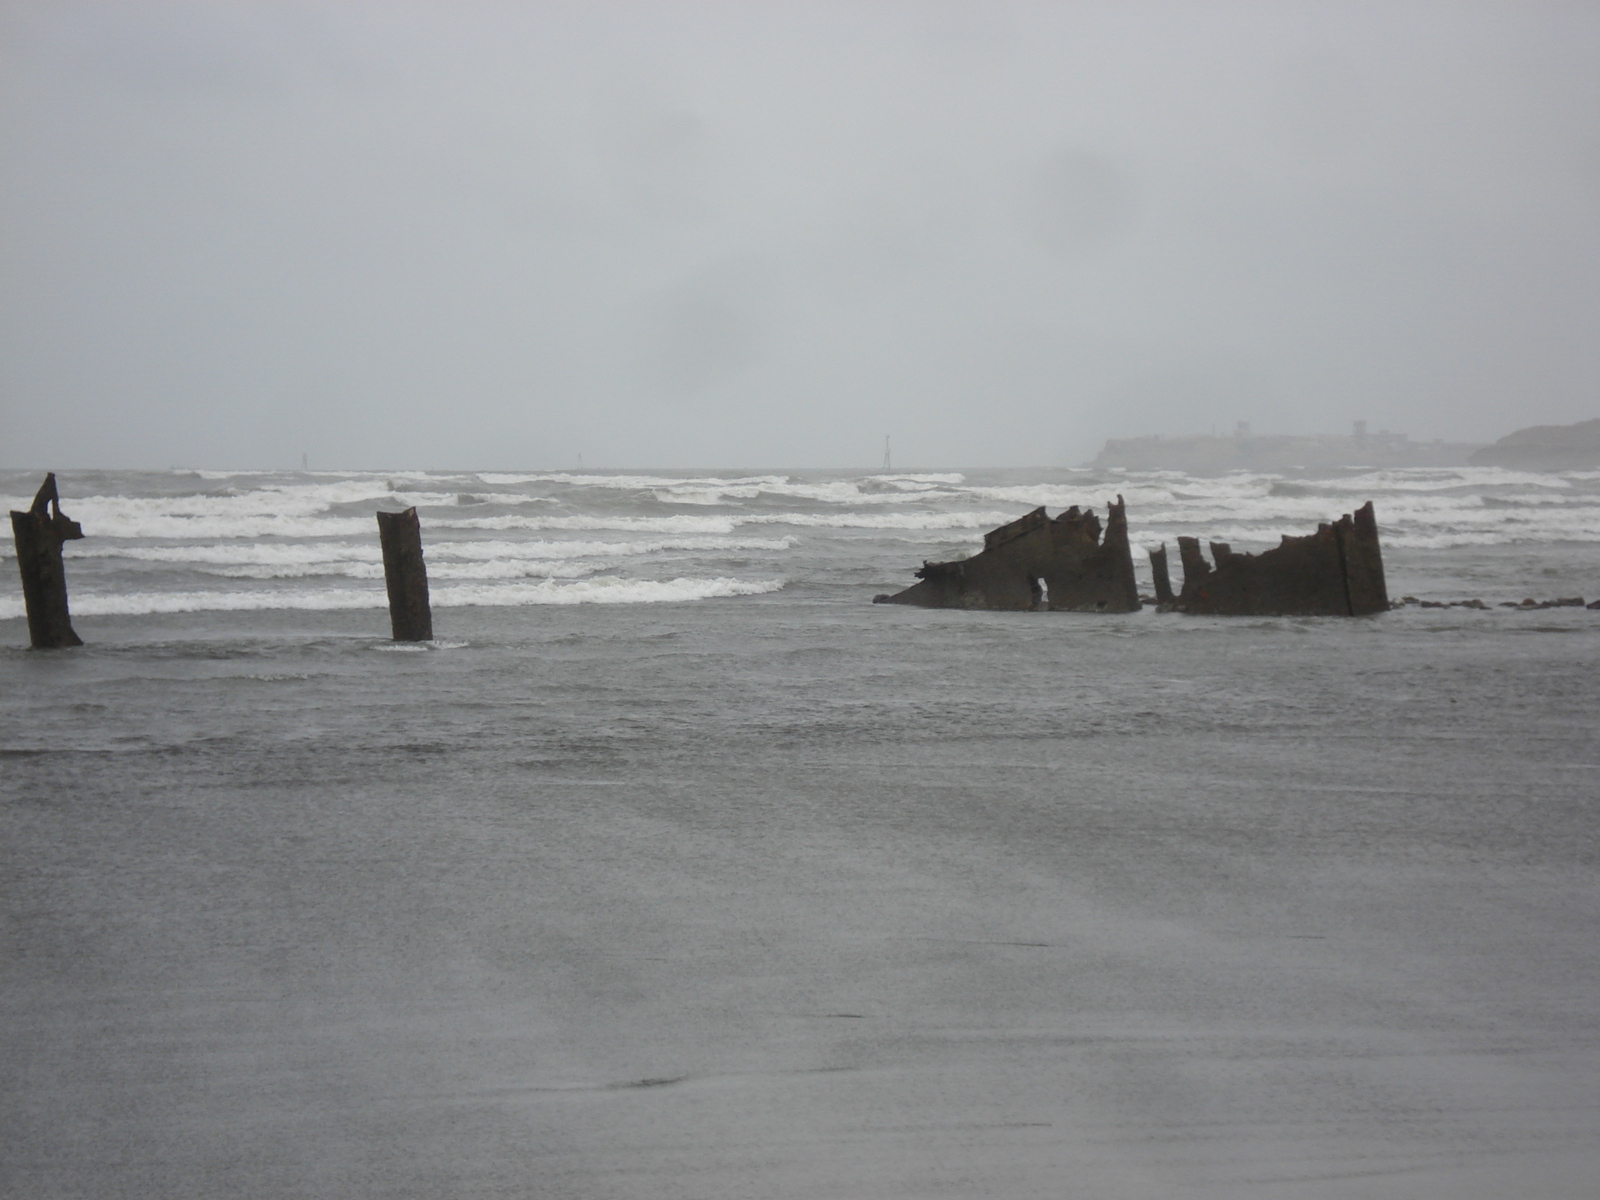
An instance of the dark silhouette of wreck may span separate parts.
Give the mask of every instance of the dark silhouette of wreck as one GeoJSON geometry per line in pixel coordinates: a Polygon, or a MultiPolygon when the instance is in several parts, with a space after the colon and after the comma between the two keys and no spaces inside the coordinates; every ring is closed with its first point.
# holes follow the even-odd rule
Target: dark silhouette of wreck
{"type": "Polygon", "coordinates": [[[1197,538],[1181,537],[1177,540],[1184,573],[1183,589],[1174,599],[1167,579],[1165,545],[1150,554],[1160,608],[1194,614],[1252,615],[1363,616],[1390,609],[1373,506],[1370,501],[1353,514],[1345,514],[1337,522],[1321,524],[1315,533],[1299,537],[1284,536],[1278,547],[1256,554],[1235,553],[1225,542],[1209,543],[1215,567],[1204,561],[1197,538]]]}
{"type": "MultiPolygon", "coordinates": [[[[875,596],[875,602],[953,608],[1127,613],[1141,608],[1133,571],[1122,496],[1108,507],[1104,538],[1095,512],[1072,507],[1052,520],[1042,507],[985,535],[984,549],[969,559],[925,564],[915,574],[922,581],[897,594],[875,596]]],[[[1226,543],[1210,542],[1214,566],[1203,558],[1197,538],[1180,536],[1178,543],[1184,574],[1182,591],[1174,595],[1169,579],[1165,544],[1150,552],[1158,611],[1213,615],[1363,616],[1390,609],[1373,506],[1370,501],[1360,509],[1301,537],[1284,536],[1279,546],[1257,554],[1236,553],[1226,543]]]]}
{"type": "Polygon", "coordinates": [[[398,513],[380,511],[376,513],[385,572],[386,588],[390,608],[392,639],[396,641],[425,642],[433,640],[431,609],[418,513],[415,506],[398,513]]]}
{"type": "Polygon", "coordinates": [[[876,596],[875,602],[936,607],[1097,612],[1132,612],[1141,607],[1132,566],[1124,506],[1121,496],[1108,507],[1103,540],[1101,525],[1093,510],[1080,511],[1075,505],[1051,520],[1043,506],[985,535],[984,550],[968,559],[941,563],[926,562],[915,574],[922,581],[897,594],[876,596]]]}
{"type": "Polygon", "coordinates": [[[18,565],[22,581],[31,646],[36,649],[75,647],[83,644],[71,625],[61,545],[66,541],[84,537],[80,524],[62,513],[55,474],[49,472],[27,512],[10,511],[18,565]]]}

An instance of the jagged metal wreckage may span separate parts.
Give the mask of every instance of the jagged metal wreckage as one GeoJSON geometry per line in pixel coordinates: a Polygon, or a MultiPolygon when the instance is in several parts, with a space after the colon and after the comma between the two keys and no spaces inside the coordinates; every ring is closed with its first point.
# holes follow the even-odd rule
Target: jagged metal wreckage
{"type": "Polygon", "coordinates": [[[1353,513],[1320,525],[1315,533],[1299,537],[1284,536],[1279,546],[1254,555],[1234,552],[1227,543],[1210,542],[1213,565],[1206,562],[1195,537],[1177,539],[1185,579],[1180,593],[1174,598],[1166,575],[1165,545],[1150,553],[1159,606],[1173,611],[1213,615],[1269,615],[1364,616],[1390,609],[1373,505],[1370,501],[1353,513]]]}
{"type": "Polygon", "coordinates": [[[1108,507],[1104,534],[1095,512],[1072,507],[1051,520],[1043,506],[985,535],[983,550],[970,558],[940,563],[926,562],[915,574],[922,581],[899,593],[875,597],[875,602],[935,607],[1128,613],[1141,607],[1132,564],[1124,506],[1121,496],[1108,507]]]}
{"type": "MultiPolygon", "coordinates": [[[[1051,520],[1042,507],[985,535],[984,550],[968,559],[925,564],[915,574],[922,581],[897,594],[876,596],[875,602],[953,608],[1127,613],[1142,607],[1134,576],[1123,498],[1108,506],[1104,533],[1093,510],[1070,509],[1051,520]]],[[[1226,543],[1210,543],[1214,566],[1205,561],[1196,537],[1178,538],[1185,579],[1180,593],[1172,593],[1164,544],[1150,553],[1158,611],[1213,615],[1368,615],[1389,609],[1373,505],[1368,504],[1304,537],[1285,536],[1278,547],[1256,554],[1235,553],[1226,543]]]]}

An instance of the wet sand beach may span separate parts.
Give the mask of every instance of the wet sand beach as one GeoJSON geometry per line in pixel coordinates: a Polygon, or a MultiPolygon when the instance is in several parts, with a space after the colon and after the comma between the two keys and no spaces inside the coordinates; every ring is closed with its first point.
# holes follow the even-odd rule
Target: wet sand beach
{"type": "Polygon", "coordinates": [[[460,609],[449,614],[456,649],[385,652],[367,613],[226,613],[189,638],[182,617],[83,618],[85,649],[55,656],[6,651],[5,908],[4,1191],[11,1196],[780,1197],[1588,1197],[1600,1168],[1600,1061],[1594,613],[1401,612],[1369,621],[951,613],[799,601],[779,595],[640,608],[460,609]]]}

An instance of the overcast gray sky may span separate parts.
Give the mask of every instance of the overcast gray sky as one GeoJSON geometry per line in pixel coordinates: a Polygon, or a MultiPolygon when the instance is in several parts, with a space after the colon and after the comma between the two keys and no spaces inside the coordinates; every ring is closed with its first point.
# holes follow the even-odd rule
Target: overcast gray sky
{"type": "Polygon", "coordinates": [[[1092,457],[1105,437],[1202,431],[1249,419],[1257,432],[1345,431],[1353,418],[1427,438],[1490,440],[1518,426],[1600,416],[1600,4],[835,3],[66,3],[0,3],[0,463],[9,466],[222,466],[422,467],[685,466],[875,466],[887,432],[903,465],[1070,465],[1092,457]]]}

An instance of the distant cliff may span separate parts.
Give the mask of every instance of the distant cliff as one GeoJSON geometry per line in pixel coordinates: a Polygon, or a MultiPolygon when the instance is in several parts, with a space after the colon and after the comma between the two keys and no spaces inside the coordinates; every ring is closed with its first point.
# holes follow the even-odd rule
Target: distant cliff
{"type": "Polygon", "coordinates": [[[1549,425],[1528,427],[1514,432],[1496,442],[1473,453],[1470,461],[1475,465],[1487,465],[1536,470],[1557,470],[1600,466],[1600,418],[1569,425],[1549,425]]]}
{"type": "Polygon", "coordinates": [[[1239,469],[1267,471],[1368,466],[1374,467],[1465,466],[1480,445],[1471,443],[1415,442],[1403,433],[1368,433],[1359,421],[1351,435],[1293,435],[1253,436],[1243,422],[1232,436],[1146,437],[1108,440],[1094,463],[1096,467],[1181,471],[1204,474],[1239,469]]]}

